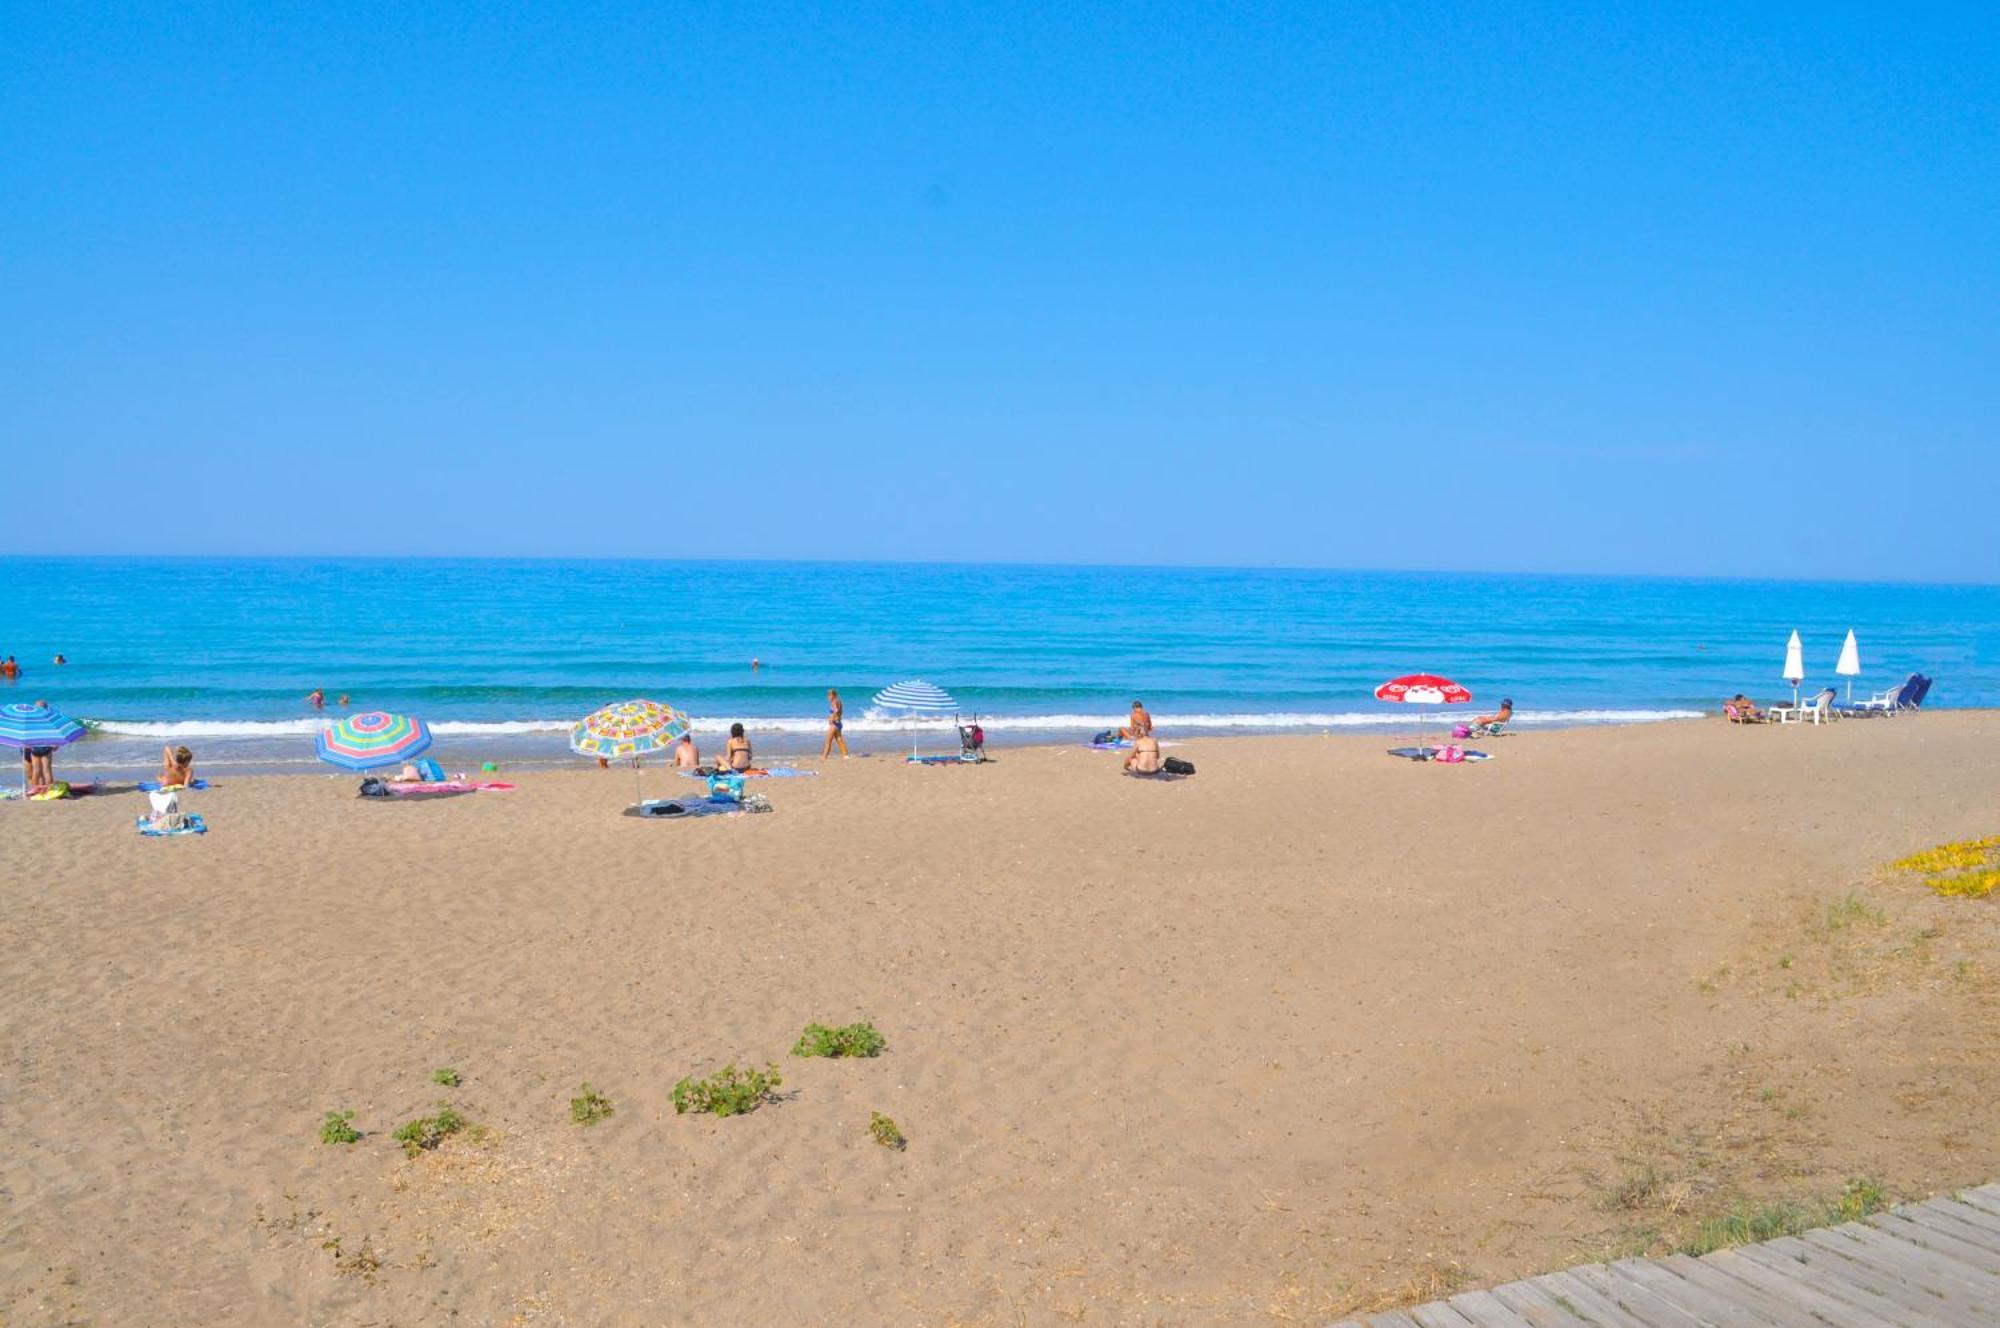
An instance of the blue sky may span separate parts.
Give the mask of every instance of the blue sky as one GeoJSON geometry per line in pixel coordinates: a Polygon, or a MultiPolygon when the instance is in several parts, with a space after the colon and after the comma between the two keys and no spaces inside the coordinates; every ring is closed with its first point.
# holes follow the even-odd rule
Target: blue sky
{"type": "Polygon", "coordinates": [[[0,5],[0,437],[21,494],[1,552],[367,552],[1124,561],[2000,580],[1990,465],[2000,413],[2000,10],[1967,6],[965,6],[0,5]]]}

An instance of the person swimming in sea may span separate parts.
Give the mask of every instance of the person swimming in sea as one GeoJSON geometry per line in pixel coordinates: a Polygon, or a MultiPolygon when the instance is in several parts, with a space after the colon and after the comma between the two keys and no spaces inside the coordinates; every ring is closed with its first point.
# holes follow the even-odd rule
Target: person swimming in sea
{"type": "Polygon", "coordinates": [[[324,708],[325,700],[323,689],[315,687],[305,698],[306,703],[312,708],[318,710],[324,708]]]}
{"type": "Polygon", "coordinates": [[[836,689],[829,688],[827,693],[829,710],[822,759],[829,759],[833,749],[837,744],[844,759],[850,756],[844,738],[844,707],[836,689]]]}

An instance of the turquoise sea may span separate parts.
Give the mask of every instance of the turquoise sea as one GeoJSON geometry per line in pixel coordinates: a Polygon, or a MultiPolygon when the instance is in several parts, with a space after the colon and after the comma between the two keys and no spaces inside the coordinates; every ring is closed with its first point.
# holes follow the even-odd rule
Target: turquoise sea
{"type": "Polygon", "coordinates": [[[921,676],[950,690],[998,743],[1068,741],[1111,724],[1142,697],[1170,736],[1407,727],[1411,716],[1371,698],[1378,682],[1411,671],[1440,672],[1472,688],[1476,710],[1511,695],[1522,725],[1643,722],[1694,715],[1740,689],[1765,702],[1790,694],[1779,676],[1787,634],[1802,632],[1809,689],[1828,684],[1845,631],[1857,630],[1864,669],[1855,692],[1889,688],[1915,669],[1934,675],[1933,707],[2000,704],[2000,587],[1460,574],[992,565],[457,560],[55,559],[0,558],[0,654],[17,656],[24,676],[0,687],[11,699],[46,698],[96,729],[64,758],[70,765],[110,767],[154,759],[163,740],[193,744],[205,764],[312,765],[310,689],[431,720],[446,758],[565,759],[565,724],[607,701],[645,695],[688,710],[708,737],[741,718],[764,748],[817,750],[828,685],[847,698],[851,738],[880,747],[909,740],[905,722],[871,711],[868,699],[888,682],[921,676]]]}

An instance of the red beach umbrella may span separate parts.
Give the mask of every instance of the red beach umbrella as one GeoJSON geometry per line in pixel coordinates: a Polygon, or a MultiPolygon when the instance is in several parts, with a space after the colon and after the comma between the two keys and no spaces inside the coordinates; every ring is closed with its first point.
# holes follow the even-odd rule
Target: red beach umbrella
{"type": "Polygon", "coordinates": [[[1374,692],[1376,699],[1388,702],[1427,705],[1468,703],[1472,698],[1470,691],[1452,680],[1432,674],[1413,674],[1396,678],[1380,685],[1374,692]]]}

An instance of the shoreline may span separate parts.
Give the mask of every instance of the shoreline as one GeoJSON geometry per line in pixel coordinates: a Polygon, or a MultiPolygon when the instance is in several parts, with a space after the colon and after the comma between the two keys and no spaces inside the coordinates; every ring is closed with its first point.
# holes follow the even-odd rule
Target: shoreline
{"type": "MultiPolygon", "coordinates": [[[[349,711],[294,721],[276,721],[297,730],[282,745],[270,738],[213,734],[204,738],[200,721],[159,725],[161,732],[142,735],[93,729],[90,737],[58,754],[59,765],[88,772],[121,771],[156,764],[160,745],[186,743],[194,747],[200,764],[249,773],[289,774],[329,769],[310,754],[311,733],[349,711]]],[[[432,725],[436,739],[429,753],[443,765],[477,768],[486,760],[528,769],[556,769],[588,763],[567,751],[566,727],[553,725],[520,732],[509,722],[502,732],[465,734],[463,722],[445,721],[432,725]]],[[[1354,737],[1391,739],[1440,734],[1464,718],[1436,711],[1418,715],[1359,715],[1339,725],[1204,726],[1171,716],[1155,716],[1165,741],[1187,743],[1263,737],[1354,737]]],[[[1695,711],[1522,711],[1508,727],[1514,733],[1677,724],[1714,717],[1695,711]],[[1570,718],[1579,715],[1645,716],[1641,718],[1570,718]]],[[[913,740],[924,753],[956,750],[956,727],[950,722],[864,726],[865,721],[850,721],[846,731],[852,753],[881,758],[909,751],[913,740]]],[[[822,720],[750,718],[743,721],[757,750],[786,758],[788,764],[819,757],[824,728],[822,720]]],[[[1095,728],[1083,725],[1048,728],[997,727],[982,718],[988,750],[1031,750],[1085,745],[1094,732],[1119,727],[1125,717],[1113,715],[1095,728]]],[[[724,721],[698,721],[696,736],[704,752],[719,744],[727,727],[724,721]]]]}

